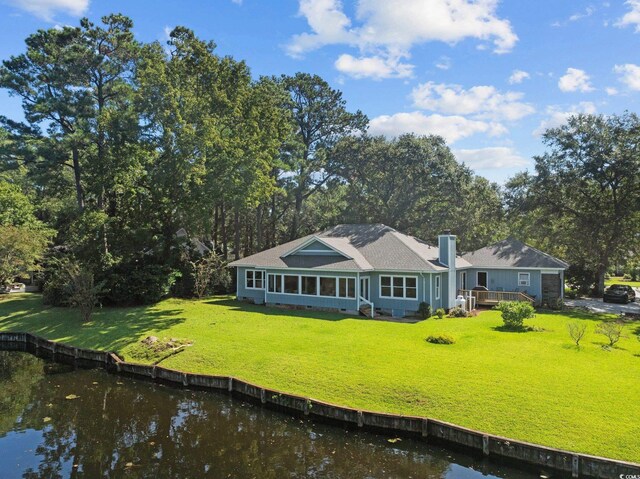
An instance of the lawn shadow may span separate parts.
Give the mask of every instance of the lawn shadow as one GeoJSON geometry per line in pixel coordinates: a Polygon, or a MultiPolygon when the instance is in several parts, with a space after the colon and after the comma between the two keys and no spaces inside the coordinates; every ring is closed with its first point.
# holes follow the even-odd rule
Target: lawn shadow
{"type": "Polygon", "coordinates": [[[545,329],[533,326],[524,326],[521,328],[516,328],[510,327],[503,325],[495,326],[491,328],[495,331],[501,332],[512,333],[529,333],[538,332],[538,333],[547,331],[545,329]]]}
{"type": "Polygon", "coordinates": [[[148,306],[113,308],[96,308],[90,322],[83,323],[76,309],[61,307],[43,307],[41,296],[35,294],[29,297],[17,298],[10,303],[0,302],[0,326],[2,330],[20,332],[26,332],[82,347],[88,347],[96,349],[119,349],[130,343],[149,330],[164,330],[183,322],[187,319],[178,315],[184,312],[180,309],[157,309],[156,305],[148,306]]]}
{"type": "Polygon", "coordinates": [[[335,322],[350,319],[360,319],[366,320],[370,319],[344,313],[337,313],[321,311],[310,309],[306,310],[296,309],[280,308],[263,305],[258,305],[236,300],[234,299],[226,298],[224,299],[212,299],[205,301],[205,304],[224,306],[234,311],[239,311],[251,313],[257,313],[270,316],[289,316],[335,322]]]}
{"type": "Polygon", "coordinates": [[[606,313],[597,313],[589,311],[577,309],[571,308],[573,309],[553,310],[539,310],[538,313],[540,314],[561,315],[568,318],[577,320],[600,321],[613,319],[618,318],[618,315],[606,313]]]}

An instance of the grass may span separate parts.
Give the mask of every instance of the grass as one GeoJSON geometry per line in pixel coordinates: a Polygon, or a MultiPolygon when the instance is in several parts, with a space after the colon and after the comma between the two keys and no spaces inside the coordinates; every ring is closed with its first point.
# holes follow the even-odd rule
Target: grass
{"type": "Polygon", "coordinates": [[[238,303],[227,298],[211,298],[199,301],[170,299],[148,308],[99,309],[91,323],[81,324],[76,311],[43,307],[39,295],[12,295],[0,301],[0,330],[26,331],[82,347],[114,350],[129,358],[140,340],[149,335],[194,340],[193,345],[161,362],[164,366],[195,372],[232,375],[265,386],[357,408],[432,417],[495,434],[574,451],[640,462],[640,342],[631,333],[640,333],[640,322],[627,324],[627,334],[611,352],[603,349],[605,338],[594,333],[602,317],[580,312],[542,312],[526,322],[537,330],[523,333],[500,331],[501,319],[498,312],[487,311],[474,318],[431,319],[414,325],[364,320],[330,313],[284,311],[238,303]],[[585,321],[589,328],[579,351],[571,342],[566,328],[569,321],[585,321]],[[455,338],[455,343],[447,346],[426,343],[425,337],[445,334],[455,338]]]}
{"type": "Polygon", "coordinates": [[[612,277],[609,279],[605,280],[605,286],[609,286],[613,284],[619,284],[628,285],[634,287],[640,287],[640,281],[632,281],[624,280],[623,277],[612,277]]]}

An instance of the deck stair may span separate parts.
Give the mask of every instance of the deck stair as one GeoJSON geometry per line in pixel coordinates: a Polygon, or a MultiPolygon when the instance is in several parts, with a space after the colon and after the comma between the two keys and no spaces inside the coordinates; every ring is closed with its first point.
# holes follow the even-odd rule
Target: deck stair
{"type": "Polygon", "coordinates": [[[370,318],[374,318],[375,316],[375,311],[372,311],[372,309],[370,305],[366,304],[362,304],[360,307],[359,312],[364,316],[370,318]]]}

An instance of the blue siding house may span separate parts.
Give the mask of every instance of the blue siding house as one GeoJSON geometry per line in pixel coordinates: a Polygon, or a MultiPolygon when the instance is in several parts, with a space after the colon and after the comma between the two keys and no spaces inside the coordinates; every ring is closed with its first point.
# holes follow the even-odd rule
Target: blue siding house
{"type": "Polygon", "coordinates": [[[456,254],[456,237],[447,230],[439,236],[437,247],[381,224],[363,225],[345,224],[298,239],[230,263],[237,270],[237,299],[259,304],[284,305],[292,307],[336,311],[373,316],[377,313],[401,317],[415,314],[421,302],[429,303],[434,309],[455,307],[457,294],[476,295],[479,302],[503,295],[519,294],[538,303],[543,301],[543,289],[553,287],[553,296],[562,297],[563,271],[567,264],[523,244],[509,240],[461,257],[456,254]],[[476,292],[470,292],[476,285],[492,291],[493,296],[478,296],[476,292]],[[543,280],[548,275],[555,275],[555,281],[543,280]]]}

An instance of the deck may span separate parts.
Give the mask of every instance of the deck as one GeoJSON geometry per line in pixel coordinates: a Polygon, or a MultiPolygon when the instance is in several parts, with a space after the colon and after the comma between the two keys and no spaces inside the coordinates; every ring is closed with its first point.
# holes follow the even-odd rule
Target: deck
{"type": "Polygon", "coordinates": [[[485,306],[493,306],[505,301],[515,301],[528,302],[532,304],[536,301],[534,298],[522,292],[494,291],[462,290],[458,290],[458,294],[466,298],[470,297],[475,299],[475,304],[485,306]]]}

